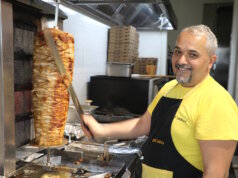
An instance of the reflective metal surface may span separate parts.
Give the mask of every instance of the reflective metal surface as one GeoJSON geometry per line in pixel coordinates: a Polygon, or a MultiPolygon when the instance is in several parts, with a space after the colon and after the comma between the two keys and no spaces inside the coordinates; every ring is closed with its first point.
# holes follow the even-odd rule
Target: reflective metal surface
{"type": "Polygon", "coordinates": [[[59,170],[58,168],[54,168],[46,166],[42,166],[31,164],[29,164],[19,169],[15,172],[11,174],[8,175],[7,178],[9,177],[12,178],[34,178],[51,177],[55,177],[72,178],[77,178],[79,177],[75,175],[75,176],[69,171],[71,170],[59,170]]]}
{"type": "Polygon", "coordinates": [[[237,61],[238,53],[238,15],[238,1],[234,1],[233,18],[232,26],[231,43],[231,53],[230,58],[229,73],[228,90],[229,92],[235,100],[237,104],[238,102],[238,80],[237,82],[238,76],[238,70],[237,72],[238,66],[238,59],[237,61]]]}
{"type": "Polygon", "coordinates": [[[28,144],[29,145],[25,145],[21,147],[16,148],[16,161],[18,161],[22,160],[26,162],[29,162],[33,159],[29,159],[33,157],[35,160],[36,155],[37,157],[37,152],[44,150],[42,148],[33,146],[28,144]],[[31,155],[34,155],[34,158],[33,156],[31,155]]]}
{"type": "MultiPolygon", "coordinates": [[[[112,159],[113,155],[109,154],[110,160],[108,161],[104,160],[103,154],[99,152],[83,151],[64,151],[55,149],[51,149],[50,152],[51,167],[62,169],[61,168],[67,169],[76,170],[75,173],[83,175],[86,171],[87,172],[91,174],[90,176],[100,173],[109,172],[113,175],[115,175],[119,172],[120,172],[124,165],[124,163],[118,162],[112,159]]],[[[47,158],[46,155],[32,162],[38,165],[45,166],[47,162],[47,158]]]]}
{"type": "Polygon", "coordinates": [[[116,26],[129,25],[135,26],[137,29],[146,30],[171,30],[177,28],[177,20],[172,7],[169,0],[98,0],[100,1],[92,0],[62,0],[61,3],[69,7],[84,13],[89,16],[105,23],[111,26],[116,25],[116,26]]]}
{"type": "Polygon", "coordinates": [[[0,1],[0,61],[0,119],[0,176],[3,176],[15,170],[15,125],[14,104],[14,68],[13,45],[13,19],[12,4],[5,1],[0,1]]]}

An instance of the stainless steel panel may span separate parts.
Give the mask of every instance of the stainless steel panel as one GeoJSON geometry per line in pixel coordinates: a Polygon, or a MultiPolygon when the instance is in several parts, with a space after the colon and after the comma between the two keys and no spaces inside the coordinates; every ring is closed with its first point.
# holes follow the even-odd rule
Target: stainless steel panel
{"type": "Polygon", "coordinates": [[[15,126],[14,103],[14,68],[13,45],[13,19],[12,4],[5,1],[0,1],[0,16],[1,14],[0,21],[0,87],[1,85],[0,92],[0,176],[4,176],[9,173],[15,170],[15,126]]]}
{"type": "Polygon", "coordinates": [[[108,25],[112,26],[130,25],[134,26],[138,29],[143,30],[171,30],[177,28],[177,20],[172,7],[169,0],[149,0],[145,1],[141,0],[101,0],[98,1],[94,0],[62,0],[61,3],[66,6],[80,12],[85,14],[108,25]]]}
{"type": "MultiPolygon", "coordinates": [[[[65,168],[69,167],[67,168],[82,170],[86,171],[90,173],[98,173],[109,172],[113,175],[115,175],[119,172],[120,172],[124,165],[124,163],[116,161],[117,160],[113,159],[114,155],[110,154],[109,155],[109,160],[104,160],[104,156],[102,152],[92,151],[88,151],[80,149],[77,149],[73,151],[63,151],[56,149],[51,149],[50,152],[50,165],[54,167],[60,167],[64,166],[65,168]]],[[[33,163],[35,163],[38,165],[45,166],[47,163],[47,155],[33,161],[33,163]]]]}
{"type": "Polygon", "coordinates": [[[233,18],[232,26],[231,43],[231,49],[230,60],[229,71],[228,90],[237,103],[238,103],[238,80],[237,82],[238,76],[238,71],[237,73],[238,65],[238,59],[237,61],[238,55],[238,1],[236,0],[235,2],[234,0],[233,18]]]}
{"type": "Polygon", "coordinates": [[[108,63],[107,66],[107,75],[110,76],[119,76],[130,77],[131,75],[131,68],[132,68],[131,64],[127,64],[115,63],[108,63]]]}

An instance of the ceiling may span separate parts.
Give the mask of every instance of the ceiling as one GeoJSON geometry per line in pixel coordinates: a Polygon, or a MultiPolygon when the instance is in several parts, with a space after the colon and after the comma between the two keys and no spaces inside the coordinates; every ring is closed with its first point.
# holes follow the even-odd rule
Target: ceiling
{"type": "Polygon", "coordinates": [[[143,30],[172,30],[177,28],[177,20],[174,12],[169,0],[61,0],[60,3],[82,13],[106,24],[110,26],[121,26],[126,25],[126,26],[130,25],[134,26],[138,29],[143,30]]]}

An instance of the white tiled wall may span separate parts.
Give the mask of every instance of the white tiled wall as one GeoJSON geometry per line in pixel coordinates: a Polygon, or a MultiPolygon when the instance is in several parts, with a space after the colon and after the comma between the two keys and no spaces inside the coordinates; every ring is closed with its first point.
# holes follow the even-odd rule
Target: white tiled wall
{"type": "Polygon", "coordinates": [[[108,29],[109,27],[93,20],[79,13],[75,12],[72,14],[67,12],[68,19],[64,21],[63,30],[74,35],[75,43],[75,58],[73,80],[73,85],[80,102],[83,104],[87,96],[87,84],[90,80],[90,76],[95,75],[105,75],[106,73],[107,46],[108,38],[108,29]]]}
{"type": "Polygon", "coordinates": [[[140,31],[138,32],[139,34],[139,57],[153,57],[158,58],[157,70],[156,74],[159,75],[164,75],[166,74],[166,70],[167,62],[166,64],[167,58],[167,31],[140,31]]]}

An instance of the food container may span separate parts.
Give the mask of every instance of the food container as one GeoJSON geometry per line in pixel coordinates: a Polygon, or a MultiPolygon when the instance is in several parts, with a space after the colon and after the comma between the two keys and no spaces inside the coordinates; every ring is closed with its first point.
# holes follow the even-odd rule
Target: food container
{"type": "Polygon", "coordinates": [[[135,74],[141,74],[152,75],[156,75],[157,66],[158,60],[157,58],[137,58],[139,59],[135,61],[133,72],[135,74]]]}
{"type": "Polygon", "coordinates": [[[146,67],[146,74],[149,75],[156,75],[156,65],[147,64],[146,67]]]}
{"type": "Polygon", "coordinates": [[[107,75],[110,76],[118,76],[129,77],[131,76],[131,72],[132,64],[126,63],[127,64],[121,63],[107,63],[107,75]]]}

